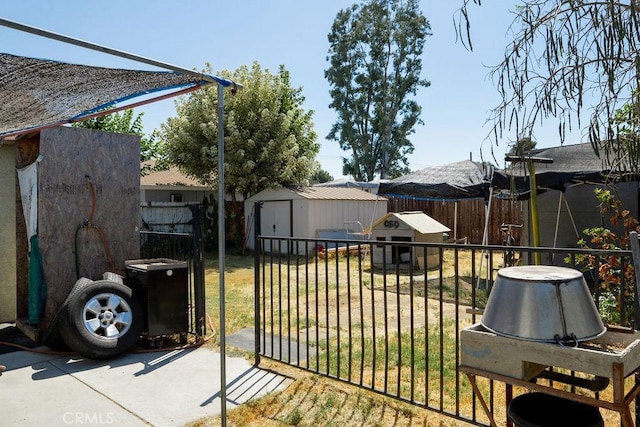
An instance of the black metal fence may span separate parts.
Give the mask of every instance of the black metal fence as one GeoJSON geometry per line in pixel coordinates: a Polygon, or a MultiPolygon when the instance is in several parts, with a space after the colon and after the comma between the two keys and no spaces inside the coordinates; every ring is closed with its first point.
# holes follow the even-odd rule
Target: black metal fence
{"type": "MultiPolygon", "coordinates": [[[[258,236],[255,253],[256,337],[256,356],[273,359],[477,425],[489,425],[489,421],[481,408],[468,380],[458,369],[460,362],[460,331],[478,322],[499,268],[510,265],[542,264],[570,266],[583,271],[598,307],[606,322],[628,327],[634,324],[635,281],[622,268],[632,260],[631,251],[613,251],[401,242],[300,239],[258,236]],[[620,269],[616,280],[604,286],[596,274],[604,264],[620,269]],[[609,264],[613,255],[617,261],[609,264]]],[[[490,395],[489,404],[497,419],[506,419],[503,406],[505,389],[490,380],[483,388],[490,395]]]]}
{"type": "Polygon", "coordinates": [[[140,257],[146,259],[163,258],[188,262],[188,295],[189,317],[189,332],[201,337],[206,335],[205,306],[204,263],[204,252],[202,232],[202,207],[200,205],[192,207],[193,217],[193,234],[185,233],[175,233],[140,231],[140,257]]]}

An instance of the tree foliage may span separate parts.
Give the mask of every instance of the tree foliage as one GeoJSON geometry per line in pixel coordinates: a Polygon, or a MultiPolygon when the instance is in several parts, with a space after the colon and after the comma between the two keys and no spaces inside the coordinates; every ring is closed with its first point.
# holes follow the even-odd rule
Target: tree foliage
{"type": "Polygon", "coordinates": [[[319,168],[315,170],[310,179],[310,184],[324,183],[327,182],[331,181],[334,179],[332,175],[327,171],[323,169],[319,168]]]}
{"type": "MultiPolygon", "coordinates": [[[[122,115],[118,112],[103,115],[79,122],[73,124],[73,127],[93,129],[125,134],[137,135],[142,136],[143,134],[142,117],[144,113],[140,113],[134,118],[132,109],[122,111],[122,115]]],[[[107,112],[110,110],[105,110],[103,111],[107,112]]]]}
{"type": "MultiPolygon", "coordinates": [[[[622,129],[619,120],[613,120],[617,112],[628,106],[632,108],[636,123],[639,116],[638,87],[640,79],[640,10],[636,0],[628,2],[605,0],[578,1],[570,0],[521,0],[513,11],[514,19],[510,28],[514,39],[506,46],[503,60],[492,68],[490,74],[501,96],[501,102],[492,111],[490,119],[493,123],[492,136],[497,144],[505,131],[515,131],[517,137],[531,136],[536,125],[541,125],[552,118],[557,121],[560,140],[564,143],[567,132],[575,128],[585,131],[595,151],[609,168],[635,168],[631,172],[638,173],[637,164],[624,161],[637,154],[637,138],[628,138],[629,134],[622,129]],[[588,125],[582,126],[586,118],[588,125]]],[[[457,19],[457,28],[465,46],[472,48],[471,23],[468,7],[481,4],[481,0],[463,0],[457,19]]]]}
{"type": "MultiPolygon", "coordinates": [[[[268,69],[263,70],[258,63],[253,63],[252,67],[243,66],[233,72],[221,71],[218,75],[242,84],[244,88],[232,94],[227,90],[224,100],[224,128],[225,191],[232,195],[240,194],[245,198],[270,187],[306,184],[314,168],[316,156],[319,150],[312,121],[313,112],[304,110],[302,106],[304,99],[301,88],[292,88],[289,73],[282,65],[277,74],[271,74],[268,69]]],[[[165,142],[169,161],[179,167],[183,172],[205,184],[215,186],[217,179],[218,132],[217,105],[217,87],[210,87],[190,94],[176,101],[177,117],[168,119],[162,126],[162,138],[165,142]]],[[[208,63],[205,72],[211,73],[208,63]]]]}
{"type": "Polygon", "coordinates": [[[333,100],[330,107],[336,110],[338,117],[327,138],[338,142],[344,151],[351,151],[351,157],[343,160],[343,174],[352,176],[357,180],[372,180],[378,172],[382,178],[393,178],[408,172],[407,155],[413,152],[414,147],[407,137],[414,132],[415,125],[423,123],[419,117],[422,108],[412,98],[420,87],[429,87],[429,82],[420,78],[422,66],[421,56],[426,37],[430,34],[430,25],[419,9],[419,0],[369,0],[341,11],[337,14],[328,37],[330,45],[328,60],[331,64],[324,74],[331,86],[330,94],[333,100]]]}

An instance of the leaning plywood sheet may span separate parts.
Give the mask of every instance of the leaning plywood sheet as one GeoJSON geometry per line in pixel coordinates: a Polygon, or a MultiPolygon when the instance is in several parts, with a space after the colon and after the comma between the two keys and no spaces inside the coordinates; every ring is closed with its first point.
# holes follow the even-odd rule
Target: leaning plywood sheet
{"type": "Polygon", "coordinates": [[[0,206],[0,217],[4,219],[0,231],[0,275],[0,322],[13,322],[16,317],[16,279],[16,232],[15,179],[15,155],[13,146],[0,146],[0,198],[3,202],[0,206]]]}
{"type": "Polygon", "coordinates": [[[112,271],[124,275],[124,260],[139,258],[139,228],[140,224],[139,189],[140,178],[139,167],[139,137],[92,130],[61,127],[41,131],[40,152],[42,158],[39,168],[38,194],[39,200],[38,231],[48,292],[45,320],[50,320],[61,305],[78,277],[87,277],[94,280],[100,279],[105,271],[112,271]]]}

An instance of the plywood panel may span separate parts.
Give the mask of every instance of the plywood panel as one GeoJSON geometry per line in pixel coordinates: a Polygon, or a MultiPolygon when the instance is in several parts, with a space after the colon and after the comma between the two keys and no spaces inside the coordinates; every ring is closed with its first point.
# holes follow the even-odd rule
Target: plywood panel
{"type": "Polygon", "coordinates": [[[38,232],[44,265],[44,272],[48,290],[48,295],[45,320],[51,320],[79,276],[95,280],[100,279],[105,271],[112,271],[124,275],[124,260],[139,258],[139,231],[141,220],[139,201],[140,187],[139,158],[139,137],[92,130],[61,127],[42,131],[40,141],[40,153],[43,157],[39,169],[38,197],[39,201],[39,219],[38,232]]]}
{"type": "Polygon", "coordinates": [[[0,145],[0,202],[0,218],[3,218],[0,232],[0,322],[13,322],[16,318],[16,301],[17,295],[16,272],[16,228],[15,181],[15,155],[13,146],[0,145]]]}

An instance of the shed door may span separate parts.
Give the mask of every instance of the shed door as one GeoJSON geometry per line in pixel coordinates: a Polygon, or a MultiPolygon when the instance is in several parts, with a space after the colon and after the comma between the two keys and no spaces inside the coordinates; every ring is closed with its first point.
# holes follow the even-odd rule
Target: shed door
{"type": "MultiPolygon", "coordinates": [[[[261,211],[261,235],[265,236],[282,237],[292,237],[292,232],[291,209],[292,201],[264,201],[261,211]]],[[[278,249],[278,247],[274,247],[272,251],[279,252],[287,252],[287,248],[278,249]]],[[[274,241],[273,244],[276,245],[279,243],[274,241]]]]}

